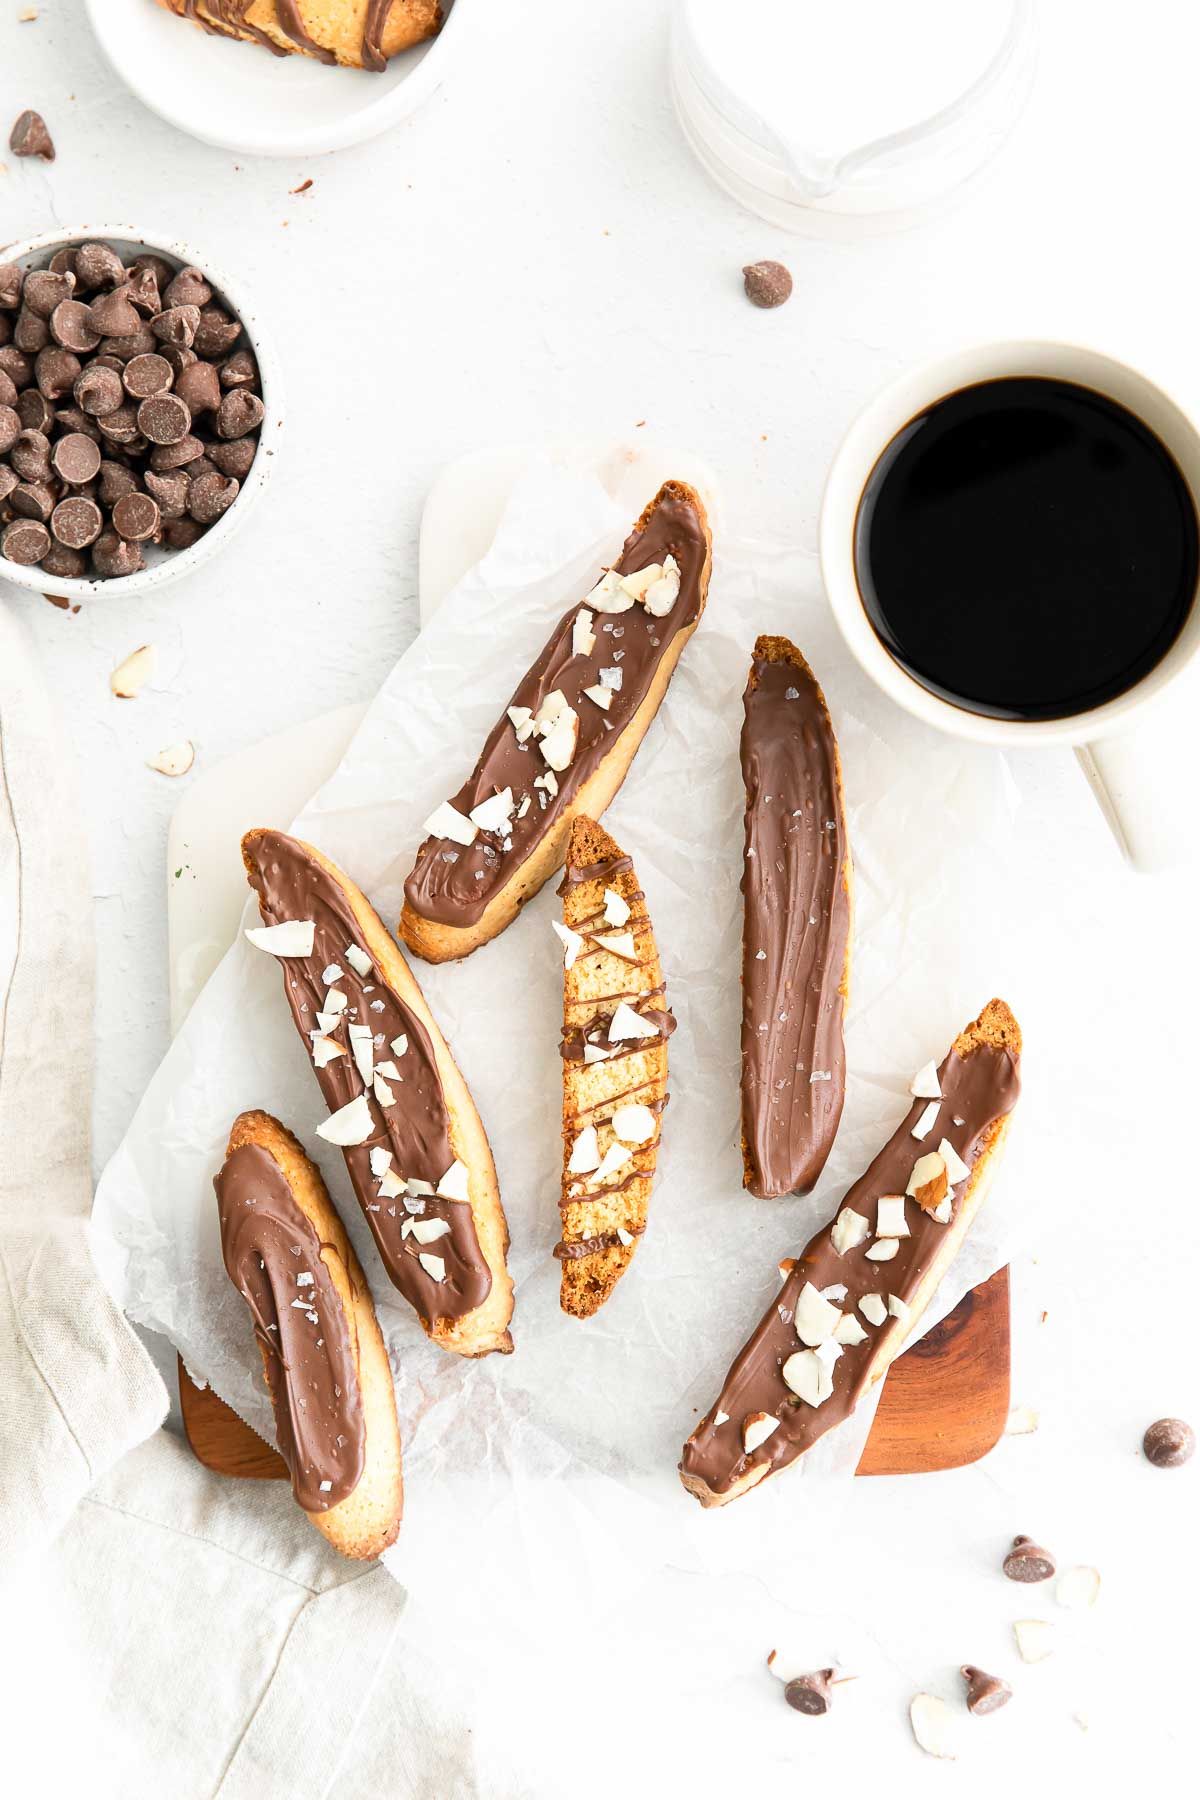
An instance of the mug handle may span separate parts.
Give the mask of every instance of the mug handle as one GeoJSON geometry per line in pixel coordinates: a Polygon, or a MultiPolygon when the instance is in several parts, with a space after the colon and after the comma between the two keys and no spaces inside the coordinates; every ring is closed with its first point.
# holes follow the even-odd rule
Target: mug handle
{"type": "Polygon", "coordinates": [[[1167,869],[1182,858],[1178,810],[1166,776],[1161,743],[1155,743],[1153,732],[1145,727],[1076,747],[1075,756],[1124,856],[1137,871],[1151,873],[1167,869]]]}

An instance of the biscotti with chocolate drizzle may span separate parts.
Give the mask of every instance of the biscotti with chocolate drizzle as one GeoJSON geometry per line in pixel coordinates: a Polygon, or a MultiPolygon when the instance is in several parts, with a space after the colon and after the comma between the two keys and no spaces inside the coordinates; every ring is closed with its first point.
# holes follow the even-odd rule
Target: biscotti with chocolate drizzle
{"type": "Polygon", "coordinates": [[[580,1318],[591,1316],[606,1301],[631,1262],[645,1227],[667,1093],[668,1037],[675,1024],[666,1005],[663,972],[644,897],[631,860],[595,821],[580,816],[573,821],[561,887],[564,920],[555,926],[564,948],[562,1237],[554,1253],[562,1260],[560,1300],[563,1311],[580,1318]]]}
{"type": "Polygon", "coordinates": [[[743,891],[744,901],[741,1066],[743,1185],[758,1198],[810,1192],[821,1174],[836,1137],[846,1093],[843,1018],[849,990],[852,918],[852,874],[839,751],[828,707],[816,678],[799,650],[784,636],[758,637],[745,692],[740,754],[746,797],[743,891]]]}
{"type": "Polygon", "coordinates": [[[563,617],[488,737],[473,772],[451,800],[434,810],[408,880],[398,933],[413,952],[435,963],[465,956],[503,931],[562,863],[573,818],[600,816],[616,794],[665,693],[677,663],[704,610],[711,563],[711,539],[699,494],[682,482],[668,481],[641,515],[616,562],[563,617]]]}
{"type": "Polygon", "coordinates": [[[209,34],[256,44],[278,56],[300,53],[321,62],[377,72],[384,72],[391,57],[433,35],[443,23],[441,0],[158,0],[158,5],[198,25],[209,34]]]}
{"type": "Polygon", "coordinates": [[[489,1143],[464,1080],[404,958],[365,897],[341,870],[316,849],[283,833],[259,829],[242,839],[243,860],[265,924],[247,934],[258,947],[279,957],[287,1001],[331,1116],[315,1128],[319,1136],[342,1148],[350,1179],[389,1279],[413,1306],[431,1340],[466,1357],[511,1350],[512,1283],[506,1265],[508,1234],[489,1143]]]}
{"type": "Polygon", "coordinates": [[[269,1114],[250,1110],[234,1120],[223,1165],[215,1179],[224,1267],[249,1307],[276,1420],[277,1444],[290,1472],[293,1494],[314,1525],[342,1555],[355,1559],[374,1559],[396,1540],[403,1511],[401,1448],[392,1376],[365,1276],[317,1169],[292,1133],[269,1114]]]}
{"type": "Polygon", "coordinates": [[[1007,1004],[995,998],[957,1038],[940,1066],[927,1065],[912,1082],[913,1104],[898,1129],[861,1179],[848,1192],[833,1222],[814,1237],[801,1256],[781,1264],[783,1285],[726,1375],[719,1397],[685,1444],[679,1473],[685,1487],[706,1506],[723,1505],[801,1457],[819,1438],[845,1420],[898,1354],[931,1299],[983,1202],[994,1173],[1019,1093],[1021,1032],[1007,1004]]]}

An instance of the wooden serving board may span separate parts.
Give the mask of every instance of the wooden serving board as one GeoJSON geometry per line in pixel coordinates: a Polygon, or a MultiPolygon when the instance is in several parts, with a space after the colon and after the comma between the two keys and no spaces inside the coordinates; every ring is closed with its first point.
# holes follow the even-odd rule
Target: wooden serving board
{"type": "MultiPolygon", "coordinates": [[[[338,762],[365,709],[354,705],[314,719],[240,753],[193,778],[172,819],[168,849],[168,909],[172,1023],[175,1030],[236,932],[247,892],[239,857],[227,854],[244,830],[267,819],[285,822],[295,815],[338,762]],[[170,878],[182,866],[193,878],[185,882],[170,878]]],[[[929,1473],[975,1462],[996,1444],[1008,1414],[1010,1365],[1008,1270],[1004,1268],[975,1290],[891,1367],[858,1474],[929,1473]]],[[[421,623],[488,548],[511,488],[529,466],[533,452],[514,446],[468,456],[445,469],[427,500],[421,526],[419,584],[421,623]]],[[[214,1471],[241,1478],[286,1479],[283,1459],[209,1389],[197,1388],[179,1362],[181,1410],[187,1438],[199,1460],[214,1471]]],[[[713,479],[694,459],[648,441],[637,444],[571,445],[550,454],[566,467],[591,469],[633,517],[660,481],[673,474],[690,481],[703,493],[711,516],[717,515],[713,479]]]]}

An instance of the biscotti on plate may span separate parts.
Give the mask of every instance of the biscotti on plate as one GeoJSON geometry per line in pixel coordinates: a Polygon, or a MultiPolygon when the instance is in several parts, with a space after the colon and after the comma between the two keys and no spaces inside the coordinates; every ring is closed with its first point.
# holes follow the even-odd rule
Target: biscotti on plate
{"type": "Polygon", "coordinates": [[[294,1496],[316,1527],[341,1554],[358,1560],[377,1557],[397,1538],[403,1507],[401,1448],[391,1372],[365,1277],[318,1171],[291,1132],[265,1112],[248,1111],[234,1121],[223,1166],[215,1179],[223,1256],[227,1272],[249,1306],[275,1416],[277,1443],[290,1472],[294,1496]]]}
{"type": "Polygon", "coordinates": [[[632,861],[595,820],[577,816],[572,825],[562,886],[564,922],[554,922],[564,948],[563,1065],[563,1166],[561,1192],[561,1238],[555,1253],[562,1261],[560,1301],[565,1313],[588,1317],[606,1301],[632,1261],[645,1226],[667,1096],[668,1037],[675,1024],[667,1008],[663,972],[645,900],[632,861]]]}
{"type": "Polygon", "coordinates": [[[313,847],[279,832],[259,829],[243,838],[243,859],[264,925],[247,933],[253,944],[279,958],[286,1000],[331,1116],[315,1127],[318,1135],[342,1149],[351,1182],[389,1278],[415,1309],[428,1335],[443,1348],[466,1357],[511,1350],[512,1283],[506,1265],[508,1233],[490,1147],[471,1095],[410,968],[373,908],[349,877],[313,847]]]}
{"type": "Polygon", "coordinates": [[[800,1256],[781,1265],[783,1284],[726,1375],[719,1397],[685,1444],[680,1469],[683,1485],[706,1506],[723,1505],[801,1457],[821,1436],[841,1423],[885,1372],[920,1319],[984,1200],[1002,1149],[1019,1091],[1020,1029],[1007,1004],[995,998],[959,1035],[939,1067],[929,1064],[912,1081],[913,1104],[886,1146],[847,1194],[833,1221],[813,1238],[800,1256]]]}
{"type": "Polygon", "coordinates": [[[565,613],[490,733],[468,780],[425,821],[426,835],[406,884],[399,934],[413,952],[434,963],[463,957],[500,933],[562,863],[572,822],[578,816],[598,818],[621,785],[705,606],[711,561],[711,541],[705,510],[695,489],[669,480],[646,508],[613,566],[565,613]]]}
{"type": "Polygon", "coordinates": [[[302,54],[322,62],[379,72],[386,68],[389,58],[435,34],[444,19],[440,0],[157,0],[160,6],[216,35],[259,45],[277,55],[302,54]]]}

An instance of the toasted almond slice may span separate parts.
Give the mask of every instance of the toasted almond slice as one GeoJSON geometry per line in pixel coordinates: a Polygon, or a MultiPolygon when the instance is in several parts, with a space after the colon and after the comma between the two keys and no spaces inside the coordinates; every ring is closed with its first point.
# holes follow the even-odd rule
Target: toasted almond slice
{"type": "Polygon", "coordinates": [[[621,1001],[614,1011],[607,1035],[610,1043],[658,1037],[660,1033],[657,1025],[643,1018],[626,1002],[621,1001]]]}
{"type": "Polygon", "coordinates": [[[443,1258],[430,1252],[421,1252],[418,1256],[418,1260],[421,1266],[434,1281],[440,1283],[445,1281],[445,1262],[443,1258]]]}
{"type": "Polygon", "coordinates": [[[552,919],[551,924],[564,947],[564,969],[571,969],[584,943],[583,937],[559,921],[552,919]]]}
{"type": "Polygon", "coordinates": [[[346,1012],[348,1005],[348,997],[342,990],[330,988],[326,991],[324,1003],[324,1013],[328,1015],[339,1016],[346,1012]]]}
{"type": "Polygon", "coordinates": [[[627,902],[613,889],[607,887],[604,891],[604,918],[606,923],[618,928],[624,926],[631,916],[631,910],[627,902]]]}
{"type": "Polygon", "coordinates": [[[365,1086],[371,1087],[374,1070],[374,1048],[372,1035],[369,1030],[357,1032],[351,1026],[350,1035],[350,1047],[355,1065],[365,1086]]]}
{"type": "Polygon", "coordinates": [[[408,1039],[406,1034],[402,1034],[391,1041],[391,1049],[394,1054],[399,1057],[403,1057],[407,1052],[408,1048],[408,1039]]]}
{"type": "Polygon", "coordinates": [[[572,651],[574,656],[587,657],[593,653],[596,643],[596,637],[591,628],[594,621],[594,614],[586,608],[581,608],[575,617],[572,634],[572,651]]]}
{"type": "Polygon", "coordinates": [[[945,1166],[949,1183],[955,1185],[969,1178],[970,1170],[946,1138],[942,1138],[939,1144],[939,1151],[945,1166]]]}
{"type": "Polygon", "coordinates": [[[436,1193],[439,1197],[461,1202],[469,1202],[469,1172],[461,1160],[456,1158],[437,1185],[436,1193]]]}
{"type": "Polygon", "coordinates": [[[796,1303],[794,1323],[797,1334],[805,1345],[815,1348],[833,1336],[843,1313],[823,1296],[810,1281],[804,1283],[796,1303]]]}
{"type": "Polygon", "coordinates": [[[587,596],[588,604],[596,610],[607,614],[624,612],[630,609],[634,603],[633,596],[625,591],[621,575],[615,569],[608,569],[587,596]]]}
{"type": "Polygon", "coordinates": [[[343,1021],[344,1015],[335,1011],[329,1012],[322,1010],[316,1013],[317,1026],[320,1030],[312,1035],[324,1034],[328,1035],[339,1028],[343,1021]]]}
{"type": "Polygon", "coordinates": [[[848,1290],[845,1283],[835,1283],[820,1290],[823,1298],[840,1304],[846,1299],[848,1290]]]}
{"type": "Polygon", "coordinates": [[[579,732],[579,716],[568,707],[555,720],[550,729],[541,740],[541,753],[549,768],[561,773],[570,767],[575,755],[579,732]]]}
{"type": "Polygon", "coordinates": [[[1026,1435],[1037,1431],[1040,1421],[1037,1411],[1027,1406],[1017,1406],[1010,1410],[1005,1427],[1005,1435],[1026,1435]]]}
{"type": "Polygon", "coordinates": [[[793,1354],[784,1362],[781,1372],[784,1382],[795,1395],[807,1404],[816,1407],[828,1399],[833,1390],[832,1370],[810,1348],[793,1354]]]}
{"type": "Polygon", "coordinates": [[[648,591],[663,575],[663,564],[651,563],[638,570],[621,577],[621,586],[625,594],[637,601],[643,601],[648,591]]]}
{"type": "Polygon", "coordinates": [[[612,702],[612,690],[602,685],[593,685],[582,690],[584,695],[604,711],[608,711],[612,702]]]}
{"type": "Polygon", "coordinates": [[[881,1262],[892,1260],[897,1254],[899,1247],[899,1241],[894,1238],[875,1239],[865,1252],[866,1257],[872,1261],[881,1262]]]}
{"type": "Polygon", "coordinates": [[[171,777],[177,777],[186,774],[194,764],[195,752],[192,742],[186,740],[164,748],[148,759],[147,766],[155,771],[171,777]]]}
{"type": "Polygon", "coordinates": [[[481,830],[496,834],[504,834],[513,810],[513,797],[511,788],[507,787],[484,800],[470,811],[470,820],[481,830]]]}
{"type": "Polygon", "coordinates": [[[931,1061],[924,1066],[913,1079],[910,1085],[910,1092],[914,1097],[929,1099],[941,1099],[942,1093],[936,1065],[931,1061]]]}
{"type": "Polygon", "coordinates": [[[369,1163],[372,1174],[378,1181],[391,1166],[393,1159],[393,1152],[377,1146],[371,1149],[369,1155],[369,1163]]]}
{"type": "Polygon", "coordinates": [[[877,1203],[877,1213],[876,1236],[880,1238],[902,1238],[911,1236],[905,1214],[905,1196],[881,1196],[877,1203]]]}
{"type": "Polygon", "coordinates": [[[639,959],[634,936],[631,932],[617,933],[591,934],[593,943],[610,953],[631,963],[636,963],[639,959]]]}
{"type": "Polygon", "coordinates": [[[1073,1567],[1063,1572],[1056,1585],[1055,1598],[1059,1605],[1069,1609],[1080,1609],[1094,1605],[1098,1597],[1101,1583],[1099,1573],[1095,1568],[1081,1565],[1073,1567]]]}
{"type": "Polygon", "coordinates": [[[616,1108],[612,1116],[611,1124],[616,1137],[625,1144],[640,1145],[649,1141],[654,1137],[657,1126],[654,1113],[646,1106],[635,1102],[616,1108]]]}
{"type": "Polygon", "coordinates": [[[594,1173],[594,1185],[607,1181],[609,1177],[618,1172],[632,1160],[632,1150],[618,1142],[613,1142],[609,1146],[594,1173]]]}
{"type": "Polygon", "coordinates": [[[629,1232],[623,1227],[617,1227],[617,1235],[621,1244],[626,1247],[631,1247],[635,1241],[634,1235],[629,1232]]]}
{"type": "Polygon", "coordinates": [[[469,819],[448,802],[442,802],[424,822],[424,830],[429,835],[451,841],[467,847],[473,844],[478,834],[478,827],[469,819]]]}
{"type": "Polygon", "coordinates": [[[889,1293],[887,1303],[889,1315],[897,1319],[902,1325],[907,1324],[910,1316],[910,1307],[899,1296],[889,1293]]]}
{"type": "Polygon", "coordinates": [[[831,1228],[831,1239],[832,1247],[838,1255],[844,1255],[847,1251],[855,1248],[865,1241],[870,1231],[869,1222],[865,1217],[849,1207],[843,1207],[831,1228]]]}
{"type": "Polygon", "coordinates": [[[921,1693],[915,1696],[910,1705],[910,1721],[915,1741],[928,1754],[943,1759],[956,1758],[959,1720],[948,1704],[937,1696],[921,1693]]]}
{"type": "Polygon", "coordinates": [[[601,1159],[595,1125],[588,1125],[581,1130],[574,1140],[568,1162],[568,1172],[572,1174],[590,1174],[600,1167],[601,1159]]]}
{"type": "Polygon", "coordinates": [[[110,690],[115,697],[125,699],[135,698],[144,684],[152,675],[155,658],[154,646],[147,644],[136,649],[125,658],[110,675],[110,690]]]}
{"type": "Polygon", "coordinates": [[[375,1070],[382,1076],[390,1081],[400,1081],[402,1078],[394,1062],[389,1059],[375,1064],[375,1070]]]}
{"type": "Polygon", "coordinates": [[[315,1069],[325,1068],[335,1057],[346,1054],[344,1047],[321,1034],[314,1034],[312,1038],[312,1051],[315,1069]]]}
{"type": "Polygon", "coordinates": [[[534,732],[533,715],[531,709],[521,706],[509,706],[507,710],[507,715],[515,730],[518,742],[525,743],[534,732]]]}
{"type": "Polygon", "coordinates": [[[387,1108],[395,1105],[395,1094],[385,1079],[376,1072],[372,1078],[372,1089],[375,1099],[381,1107],[387,1108]]]}
{"type": "Polygon", "coordinates": [[[664,617],[670,612],[678,597],[680,590],[681,571],[673,556],[668,554],[663,565],[662,575],[650,585],[643,597],[643,605],[648,613],[656,617],[664,617]]]}
{"type": "Polygon", "coordinates": [[[876,1293],[871,1293],[863,1296],[859,1299],[858,1308],[870,1324],[877,1326],[883,1324],[888,1316],[887,1307],[881,1295],[876,1293]]]}
{"type": "Polygon", "coordinates": [[[316,1126],[317,1135],[326,1141],[342,1147],[347,1147],[363,1143],[373,1134],[374,1125],[366,1095],[361,1094],[316,1126]]]}
{"type": "Polygon", "coordinates": [[[373,973],[374,965],[369,955],[358,944],[351,944],[346,947],[345,956],[352,968],[364,979],[373,973]]]}
{"type": "Polygon", "coordinates": [[[911,1135],[919,1141],[923,1141],[928,1135],[936,1121],[940,1108],[940,1102],[932,1099],[925,1108],[917,1121],[912,1128],[911,1135]]]}
{"type": "Polygon", "coordinates": [[[834,1341],[845,1346],[854,1346],[865,1341],[868,1335],[852,1312],[846,1312],[841,1315],[834,1334],[834,1341]]]}
{"type": "Polygon", "coordinates": [[[389,1199],[398,1198],[406,1192],[406,1185],[403,1179],[393,1170],[387,1169],[380,1178],[379,1192],[381,1197],[389,1199]]]}
{"type": "Polygon", "coordinates": [[[571,710],[565,696],[561,690],[553,689],[544,698],[533,718],[534,729],[541,735],[545,735],[561,715],[571,710]]]}
{"type": "Polygon", "coordinates": [[[1047,1659],[1054,1651],[1055,1627],[1050,1622],[1038,1619],[1023,1619],[1014,1622],[1013,1630],[1019,1655],[1025,1663],[1034,1663],[1047,1659]]]}
{"type": "Polygon", "coordinates": [[[324,970],[322,974],[322,981],[327,988],[343,978],[344,972],[338,964],[332,962],[324,970]]]}
{"type": "Polygon", "coordinates": [[[249,928],[245,931],[245,936],[252,945],[277,957],[287,958],[296,957],[303,958],[312,954],[315,932],[315,923],[311,920],[288,920],[269,926],[249,928]]]}
{"type": "Polygon", "coordinates": [[[769,1438],[778,1427],[779,1421],[777,1417],[762,1411],[758,1411],[747,1416],[743,1425],[743,1442],[745,1453],[750,1454],[769,1438]]]}
{"type": "Polygon", "coordinates": [[[422,1244],[432,1243],[450,1232],[451,1228],[449,1221],[440,1217],[427,1220],[416,1220],[411,1223],[411,1232],[416,1241],[422,1244]]]}
{"type": "Polygon", "coordinates": [[[906,1191],[924,1211],[932,1213],[948,1195],[949,1182],[946,1166],[940,1152],[931,1152],[917,1159],[912,1170],[906,1191]]]}

